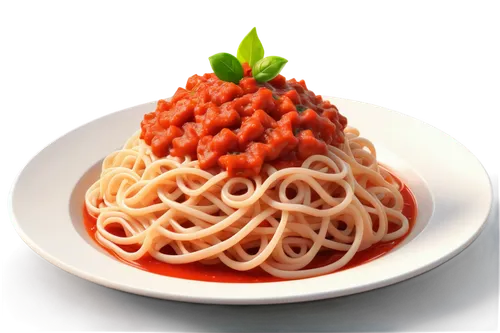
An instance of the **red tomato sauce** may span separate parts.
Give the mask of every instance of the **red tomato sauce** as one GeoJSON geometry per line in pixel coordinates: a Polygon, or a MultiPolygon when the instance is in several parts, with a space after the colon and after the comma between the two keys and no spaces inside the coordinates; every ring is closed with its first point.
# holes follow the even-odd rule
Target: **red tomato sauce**
{"type": "Polygon", "coordinates": [[[145,115],[141,125],[141,137],[151,147],[154,154],[159,157],[169,155],[197,159],[201,168],[207,170],[214,168],[221,170],[227,170],[230,176],[251,176],[258,175],[264,162],[301,161],[314,154],[326,154],[327,145],[337,146],[344,142],[343,130],[347,124],[347,119],[338,112],[337,108],[328,101],[308,90],[304,81],[287,80],[281,75],[266,83],[258,83],[251,75],[251,69],[244,63],[245,76],[238,84],[222,81],[213,74],[194,75],[188,79],[185,89],[179,87],[170,101],[164,100],[158,101],[156,110],[145,115]]]}
{"type": "MultiPolygon", "coordinates": [[[[178,264],[170,264],[159,261],[147,255],[136,261],[128,261],[119,257],[111,251],[106,249],[109,253],[119,260],[134,267],[153,273],[171,277],[193,280],[214,282],[235,283],[254,283],[284,281],[284,279],[278,278],[270,275],[261,269],[257,268],[247,271],[235,271],[222,264],[210,265],[206,265],[198,263],[178,264]]],[[[388,242],[374,244],[373,246],[363,251],[356,253],[349,263],[340,270],[343,270],[355,267],[380,257],[392,250],[403,241],[413,228],[417,214],[417,207],[415,199],[409,188],[404,184],[401,189],[401,193],[404,199],[404,207],[402,213],[408,218],[410,226],[408,233],[404,236],[398,239],[388,242]]],[[[344,252],[330,250],[320,252],[310,264],[305,269],[324,266],[336,261],[342,257],[344,252]]],[[[85,228],[90,237],[97,243],[95,236],[96,230],[96,219],[90,215],[84,206],[83,212],[85,228]]],[[[110,232],[118,236],[124,236],[123,229],[118,229],[112,230],[106,229],[110,232]]],[[[128,252],[137,250],[137,246],[121,247],[128,252]]],[[[389,224],[389,232],[396,230],[396,226],[389,224]]]]}

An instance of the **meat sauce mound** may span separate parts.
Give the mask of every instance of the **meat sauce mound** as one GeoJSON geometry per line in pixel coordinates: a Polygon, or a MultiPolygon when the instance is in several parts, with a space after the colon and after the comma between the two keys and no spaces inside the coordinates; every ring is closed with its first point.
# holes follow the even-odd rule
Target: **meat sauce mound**
{"type": "Polygon", "coordinates": [[[141,138],[150,146],[157,157],[163,157],[169,155],[183,158],[187,156],[197,160],[201,169],[208,170],[226,170],[230,176],[252,177],[259,174],[264,163],[268,163],[278,168],[298,165],[309,156],[317,154],[326,154],[328,145],[338,146],[344,142],[343,131],[347,124],[347,119],[339,113],[337,108],[328,101],[308,90],[304,81],[288,80],[280,74],[272,80],[264,83],[258,83],[251,75],[251,68],[244,63],[245,77],[237,84],[218,79],[215,74],[194,75],[188,79],[185,89],[179,88],[170,100],[159,100],[155,111],[145,115],[141,125],[141,138]]]}

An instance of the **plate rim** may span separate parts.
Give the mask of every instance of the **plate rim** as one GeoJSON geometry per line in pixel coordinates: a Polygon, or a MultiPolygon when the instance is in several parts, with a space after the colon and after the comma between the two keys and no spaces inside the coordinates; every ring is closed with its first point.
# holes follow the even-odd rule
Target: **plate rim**
{"type": "MultiPolygon", "coordinates": [[[[71,266],[38,246],[34,240],[26,234],[16,216],[14,209],[14,193],[24,172],[40,154],[60,140],[74,132],[91,124],[101,121],[105,118],[114,116],[125,111],[156,104],[156,101],[147,102],[103,115],[68,131],[51,142],[32,156],[16,176],[11,186],[8,197],[9,216],[12,224],[18,235],[35,253],[55,266],[71,274],[106,287],[135,294],[164,299],[187,302],[214,304],[276,304],[302,302],[350,295],[388,286],[420,275],[437,267],[456,256],[473,243],[484,229],[493,208],[493,190],[491,178],[481,161],[463,144],[447,133],[432,125],[415,117],[396,111],[369,103],[343,98],[322,96],[326,99],[341,100],[365,105],[369,107],[375,107],[391,113],[410,118],[441,133],[454,140],[460,146],[466,150],[468,154],[480,167],[481,172],[486,176],[488,191],[488,199],[486,215],[481,218],[481,225],[465,242],[446,255],[440,257],[429,264],[399,275],[395,277],[345,289],[339,292],[325,291],[310,294],[276,298],[272,297],[264,298],[251,298],[253,299],[234,297],[230,298],[218,297],[202,298],[195,296],[176,294],[165,294],[153,289],[146,289],[128,285],[91,274],[80,268],[71,266]]],[[[285,284],[295,281],[306,281],[304,280],[293,280],[291,281],[273,282],[268,284],[285,284]]],[[[194,281],[199,283],[222,284],[215,282],[208,282],[194,281]]],[[[247,285],[244,283],[231,283],[231,285],[247,285]]]]}

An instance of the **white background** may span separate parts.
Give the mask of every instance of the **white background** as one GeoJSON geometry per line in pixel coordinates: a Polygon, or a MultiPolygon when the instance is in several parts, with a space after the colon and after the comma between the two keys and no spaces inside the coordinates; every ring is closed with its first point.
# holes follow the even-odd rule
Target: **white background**
{"type": "MultiPolygon", "coordinates": [[[[448,128],[448,121],[444,120],[432,120],[432,112],[410,112],[412,116],[423,120],[434,126],[439,128],[446,132],[454,138],[456,134],[456,130],[452,128],[448,128]]],[[[8,192],[0,192],[0,223],[5,224],[9,224],[9,232],[8,236],[9,240],[19,240],[18,236],[10,226],[9,219],[7,215],[6,200],[8,192]]],[[[455,137],[460,142],[469,148],[483,163],[486,169],[488,166],[488,152],[480,152],[480,145],[472,142],[472,137],[462,137],[455,137]]],[[[63,133],[67,130],[83,122],[83,120],[69,120],[64,122],[65,128],[59,128],[54,130],[54,135],[63,133]]],[[[345,97],[360,100],[369,103],[376,100],[378,101],[383,100],[383,97],[377,96],[347,96],[345,97]]],[[[33,142],[33,152],[25,152],[27,157],[31,153],[37,151],[41,148],[39,143],[46,144],[52,139],[48,137],[41,137],[39,142],[33,142]]],[[[156,98],[153,96],[129,96],[129,104],[134,104],[141,101],[156,98]]],[[[320,89],[320,93],[330,93],[342,96],[344,88],[335,88],[333,89],[320,89]]],[[[401,112],[409,112],[407,104],[400,104],[398,105],[390,105],[390,108],[397,109],[401,112]]],[[[110,104],[105,104],[103,112],[111,111],[124,105],[110,104]]],[[[24,160],[18,160],[15,167],[19,168],[23,166],[24,160]]],[[[15,176],[9,176],[9,184],[11,184],[15,176]]],[[[490,172],[498,173],[498,169],[490,169],[490,172]]]]}
{"type": "MultiPolygon", "coordinates": [[[[479,144],[473,142],[471,136],[466,136],[456,137],[456,130],[453,128],[448,128],[448,120],[432,120],[432,112],[418,112],[420,110],[415,110],[416,112],[410,112],[411,115],[427,122],[434,126],[443,130],[469,148],[483,163],[486,169],[488,166],[488,152],[481,152],[479,144]]],[[[277,45],[273,45],[272,40],[265,40],[265,32],[264,25],[258,24],[260,31],[268,50],[272,52],[278,52],[289,57],[292,64],[296,64],[298,59],[295,56],[288,54],[288,48],[281,48],[277,45]]],[[[5,185],[0,191],[0,223],[5,224],[9,223],[8,213],[6,207],[6,200],[8,192],[8,185],[5,193],[5,185]]],[[[79,119],[77,120],[64,120],[64,128],[56,128],[54,131],[54,136],[59,135],[88,119],[79,119]]],[[[48,143],[54,137],[41,136],[39,142],[33,142],[31,152],[25,152],[25,158],[28,158],[30,154],[40,150],[41,146],[48,143]]],[[[369,103],[376,102],[380,104],[384,103],[384,96],[345,96],[347,98],[357,99],[369,103]]],[[[331,94],[344,97],[344,88],[320,88],[318,92],[331,94]]],[[[104,110],[95,110],[89,113],[89,118],[93,117],[100,112],[107,112],[122,106],[117,104],[104,104],[104,110]]],[[[158,97],[156,96],[129,96],[128,101],[129,106],[141,101],[158,97]]],[[[209,48],[206,55],[200,55],[200,64],[194,64],[201,66],[206,65],[206,56],[211,53],[216,49],[222,49],[219,47],[215,48],[209,48]]],[[[399,104],[388,106],[401,112],[408,113],[408,104],[399,104]]],[[[8,238],[14,240],[19,240],[19,238],[9,224],[9,231],[8,238]]],[[[249,24],[240,24],[240,33],[242,34],[248,30],[249,24]]],[[[160,95],[167,95],[173,88],[160,88],[160,95]]],[[[16,168],[20,169],[26,160],[18,160],[16,163],[16,168]]],[[[15,176],[9,176],[7,185],[12,183],[15,176]]],[[[310,84],[314,89],[314,77],[308,79],[310,84]]],[[[293,73],[299,76],[312,76],[304,73],[293,73]]],[[[497,174],[500,169],[490,169],[490,172],[497,174]]],[[[236,40],[232,40],[232,47],[236,47],[236,40]]],[[[182,83],[182,80],[178,80],[177,84],[182,83]]],[[[184,78],[190,73],[186,72],[184,78]]]]}

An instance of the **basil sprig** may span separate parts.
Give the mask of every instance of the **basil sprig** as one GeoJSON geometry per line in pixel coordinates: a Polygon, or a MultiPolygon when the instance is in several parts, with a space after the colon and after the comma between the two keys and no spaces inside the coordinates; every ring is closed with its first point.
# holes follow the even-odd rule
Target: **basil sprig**
{"type": "Polygon", "coordinates": [[[243,69],[241,64],[237,58],[232,55],[228,53],[219,53],[209,57],[210,64],[216,76],[223,81],[232,82],[237,84],[243,77],[243,69]]]}
{"type": "Polygon", "coordinates": [[[255,25],[253,25],[237,44],[234,53],[240,62],[242,63],[246,62],[253,68],[254,65],[267,54],[266,45],[262,39],[259,32],[259,28],[255,25]]]}
{"type": "Polygon", "coordinates": [[[240,44],[237,53],[237,58],[228,53],[219,53],[209,57],[211,66],[216,76],[223,81],[232,82],[237,84],[243,77],[243,69],[242,64],[247,62],[252,69],[252,74],[256,81],[261,82],[266,82],[276,77],[280,72],[288,61],[282,57],[274,56],[269,56],[264,59],[264,49],[260,40],[257,35],[256,28],[253,28],[245,37],[240,44]]]}
{"type": "Polygon", "coordinates": [[[280,72],[288,61],[282,57],[274,56],[269,56],[258,61],[252,68],[252,74],[256,81],[261,82],[266,82],[276,77],[280,72]]]}

